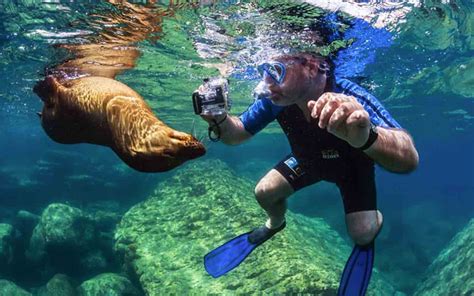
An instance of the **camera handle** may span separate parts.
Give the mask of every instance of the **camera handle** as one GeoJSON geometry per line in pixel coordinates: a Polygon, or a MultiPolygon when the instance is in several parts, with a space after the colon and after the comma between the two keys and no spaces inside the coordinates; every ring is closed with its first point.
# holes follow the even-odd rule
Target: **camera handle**
{"type": "Polygon", "coordinates": [[[209,139],[213,142],[217,142],[219,141],[221,137],[221,133],[219,125],[223,123],[227,118],[228,115],[226,114],[224,118],[220,121],[218,122],[214,119],[212,119],[212,122],[215,124],[208,127],[208,135],[209,139]],[[216,137],[214,137],[212,136],[213,128],[216,127],[216,132],[215,130],[216,137]]]}

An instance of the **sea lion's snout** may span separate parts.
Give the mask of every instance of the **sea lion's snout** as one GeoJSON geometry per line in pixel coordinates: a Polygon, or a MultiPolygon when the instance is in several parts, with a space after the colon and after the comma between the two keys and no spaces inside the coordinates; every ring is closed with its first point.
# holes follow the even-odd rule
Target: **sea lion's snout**
{"type": "Polygon", "coordinates": [[[167,170],[171,169],[180,165],[187,161],[203,156],[206,152],[204,145],[191,135],[181,132],[173,130],[168,134],[170,141],[170,146],[166,150],[164,154],[168,161],[162,162],[167,164],[167,170]]]}
{"type": "MultiPolygon", "coordinates": [[[[180,165],[189,160],[197,158],[204,155],[206,152],[204,145],[191,135],[181,132],[175,130],[171,130],[160,136],[156,134],[148,144],[148,148],[146,151],[134,150],[134,153],[130,154],[133,157],[123,157],[122,159],[127,162],[128,165],[139,171],[146,172],[161,172],[168,171],[180,165]],[[162,137],[165,136],[167,143],[164,143],[162,137]]],[[[118,153],[121,157],[124,154],[118,153]]]]}
{"type": "Polygon", "coordinates": [[[206,151],[204,145],[191,135],[181,132],[177,131],[173,131],[170,135],[175,145],[173,151],[176,157],[184,162],[184,161],[197,158],[204,155],[206,151]]]}
{"type": "Polygon", "coordinates": [[[206,152],[206,150],[203,144],[196,139],[194,138],[190,141],[185,142],[181,148],[179,149],[178,156],[186,160],[194,159],[204,155],[206,152]]]}

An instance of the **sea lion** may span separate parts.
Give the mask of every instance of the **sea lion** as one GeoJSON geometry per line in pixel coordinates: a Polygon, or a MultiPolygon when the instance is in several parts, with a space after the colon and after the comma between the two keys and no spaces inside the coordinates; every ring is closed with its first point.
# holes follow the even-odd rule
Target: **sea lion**
{"type": "Polygon", "coordinates": [[[34,91],[44,102],[43,111],[39,114],[42,126],[47,134],[55,141],[66,144],[81,143],[91,143],[110,147],[123,161],[136,170],[144,172],[161,172],[170,170],[188,160],[196,158],[205,154],[205,147],[192,136],[172,129],[156,118],[151,109],[139,94],[124,84],[110,78],[102,77],[84,77],[60,82],[51,75],[34,86],[34,91]]]}

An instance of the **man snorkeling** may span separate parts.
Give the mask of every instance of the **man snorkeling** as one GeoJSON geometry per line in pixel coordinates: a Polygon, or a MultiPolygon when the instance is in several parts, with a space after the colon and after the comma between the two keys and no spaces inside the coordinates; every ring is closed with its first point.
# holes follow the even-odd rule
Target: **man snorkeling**
{"type": "Polygon", "coordinates": [[[382,226],[383,218],[376,205],[376,191],[374,171],[375,162],[391,172],[406,173],[413,171],[418,166],[418,154],[411,137],[390,115],[375,97],[356,84],[334,75],[334,67],[328,59],[308,53],[290,55],[280,55],[257,66],[262,79],[256,89],[258,99],[243,113],[238,117],[225,114],[215,116],[201,115],[210,125],[210,129],[217,133],[225,144],[236,145],[250,138],[271,122],[276,119],[288,138],[291,148],[291,153],[274,166],[258,183],[255,189],[255,197],[269,217],[265,224],[226,243],[205,256],[205,268],[213,277],[219,277],[236,267],[257,247],[285,228],[286,199],[298,190],[323,180],[335,183],[340,190],[343,200],[347,230],[355,245],[342,276],[338,295],[364,295],[370,279],[374,253],[374,241],[382,226]]]}

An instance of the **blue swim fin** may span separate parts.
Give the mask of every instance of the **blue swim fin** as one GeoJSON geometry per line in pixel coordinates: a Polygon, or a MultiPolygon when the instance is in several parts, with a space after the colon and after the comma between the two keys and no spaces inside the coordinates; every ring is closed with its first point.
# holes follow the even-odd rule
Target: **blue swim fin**
{"type": "Polygon", "coordinates": [[[269,229],[264,226],[238,236],[234,238],[217,248],[205,255],[204,260],[204,265],[207,272],[215,278],[219,277],[225,274],[240,265],[254,249],[272,237],[276,233],[282,230],[287,225],[284,222],[283,225],[276,229],[269,229]]]}
{"type": "Polygon", "coordinates": [[[346,264],[342,275],[337,296],[364,296],[370,281],[370,279],[374,262],[374,242],[365,246],[354,246],[353,250],[346,264]]]}

